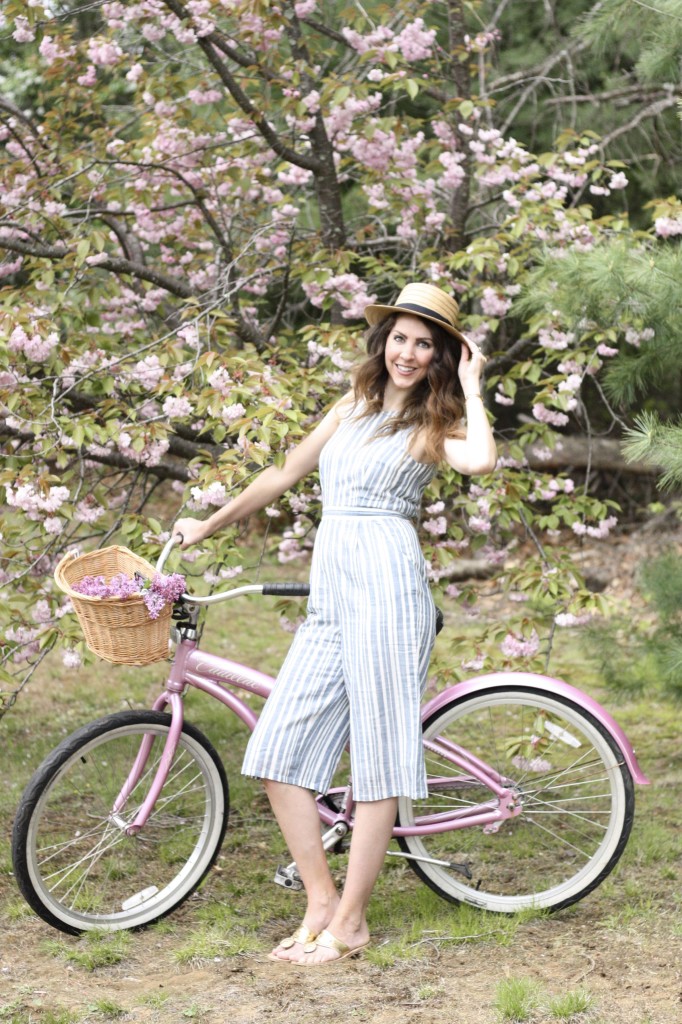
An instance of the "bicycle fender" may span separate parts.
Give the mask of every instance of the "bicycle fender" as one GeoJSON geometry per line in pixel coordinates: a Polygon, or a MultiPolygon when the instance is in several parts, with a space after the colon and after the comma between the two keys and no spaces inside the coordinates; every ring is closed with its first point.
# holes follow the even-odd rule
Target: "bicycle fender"
{"type": "Polygon", "coordinates": [[[562,680],[537,674],[520,672],[500,672],[474,677],[454,685],[441,692],[422,707],[422,722],[453,700],[479,691],[500,688],[508,688],[517,685],[528,687],[535,690],[565,697],[586,710],[608,731],[618,746],[633,779],[639,785],[649,785],[650,781],[640,768],[633,748],[623,730],[608,712],[594,699],[582,691],[562,680]]]}

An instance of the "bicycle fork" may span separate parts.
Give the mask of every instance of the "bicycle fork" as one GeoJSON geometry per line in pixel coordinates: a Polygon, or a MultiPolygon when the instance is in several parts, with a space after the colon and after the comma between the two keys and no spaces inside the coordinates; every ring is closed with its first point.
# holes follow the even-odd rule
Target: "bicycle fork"
{"type": "Polygon", "coordinates": [[[162,710],[169,704],[171,712],[171,723],[162,754],[152,783],[132,822],[127,823],[122,813],[130,796],[139,782],[145,770],[155,738],[151,733],[144,736],[130,772],[112,807],[110,821],[125,832],[127,836],[134,836],[145,826],[168,777],[176,753],[184,722],[184,708],[181,692],[173,691],[170,687],[154,701],[152,709],[156,711],[162,710]]]}

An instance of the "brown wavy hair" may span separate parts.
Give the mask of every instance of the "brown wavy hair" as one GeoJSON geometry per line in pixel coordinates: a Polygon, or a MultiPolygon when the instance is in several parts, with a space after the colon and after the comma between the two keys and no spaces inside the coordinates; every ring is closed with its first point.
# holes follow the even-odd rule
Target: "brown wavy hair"
{"type": "MultiPolygon", "coordinates": [[[[431,335],[435,350],[425,378],[409,393],[403,411],[382,428],[381,433],[391,434],[404,429],[422,434],[425,442],[424,456],[426,461],[436,463],[443,459],[445,438],[465,436],[462,424],[464,409],[464,396],[458,373],[461,343],[433,322],[422,320],[431,335]]],[[[385,349],[388,336],[400,314],[390,315],[368,331],[366,338],[367,357],[355,370],[353,376],[355,401],[366,404],[360,416],[368,416],[382,411],[385,390],[389,377],[385,362],[385,349]]]]}

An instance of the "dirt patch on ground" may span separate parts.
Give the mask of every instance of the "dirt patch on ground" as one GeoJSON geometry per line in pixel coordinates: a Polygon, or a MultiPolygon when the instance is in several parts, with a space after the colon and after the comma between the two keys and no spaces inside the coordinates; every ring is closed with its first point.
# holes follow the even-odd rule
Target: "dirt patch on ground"
{"type": "MultiPolygon", "coordinates": [[[[259,931],[263,951],[178,965],[174,952],[197,925],[197,909],[216,896],[212,881],[169,920],[173,923],[134,935],[120,964],[91,971],[67,961],[80,940],[60,935],[31,915],[24,915],[9,872],[0,877],[0,904],[6,911],[0,946],[0,1020],[20,1024],[66,1024],[81,1020],[117,1019],[165,1023],[194,1019],[211,1024],[245,1024],[261,1020],[277,1024],[310,1024],[347,1018],[377,1024],[493,1024],[502,1019],[495,1003],[496,988],[503,979],[530,979],[538,984],[538,1004],[527,1019],[532,1023],[551,1021],[550,1000],[581,987],[589,991],[594,1003],[588,1013],[570,1019],[598,1024],[671,1024],[682,1019],[682,974],[679,955],[680,923],[679,908],[679,837],[673,860],[644,854],[647,829],[668,813],[665,795],[679,808],[664,823],[679,833],[681,824],[682,766],[677,735],[661,728],[655,755],[644,767],[660,787],[640,791],[637,822],[623,868],[609,890],[604,887],[573,908],[553,916],[522,922],[511,941],[450,941],[447,935],[425,936],[386,967],[366,958],[334,967],[308,971],[269,962],[264,954],[296,922],[300,903],[292,904],[290,920],[271,920],[259,931]]],[[[583,549],[583,571],[621,599],[636,601],[635,574],[641,560],[680,542],[677,532],[647,531],[583,549]]],[[[400,922],[396,921],[391,934],[373,934],[374,949],[400,938],[400,922]]],[[[497,613],[505,612],[492,584],[483,584],[497,613]]],[[[269,888],[263,887],[261,900],[267,901],[269,888]]],[[[24,697],[24,711],[33,697],[24,697]]]]}
{"type": "Polygon", "coordinates": [[[309,1023],[347,1018],[385,1024],[399,1022],[490,1024],[500,1018],[493,1003],[497,984],[504,978],[527,978],[539,983],[540,1003],[531,1020],[550,1020],[542,1003],[578,987],[587,988],[595,1000],[589,1019],[610,1024],[667,1024],[682,1019],[682,976],[674,952],[657,938],[656,929],[603,930],[586,902],[576,914],[558,916],[523,927],[511,947],[487,946],[440,948],[437,942],[390,967],[379,967],[365,961],[348,962],[335,968],[312,971],[277,965],[257,957],[237,957],[179,970],[172,960],[172,940],[136,936],[134,949],[121,966],[89,972],[68,965],[41,950],[41,943],[53,937],[47,927],[32,919],[5,931],[2,959],[3,993],[7,1008],[14,1002],[15,1020],[42,1020],[46,1009],[64,1008],[77,1018],[102,1016],[104,1003],[118,1007],[128,1020],[156,1022],[196,1019],[210,1023],[250,1024],[254,1021],[309,1023]]]}

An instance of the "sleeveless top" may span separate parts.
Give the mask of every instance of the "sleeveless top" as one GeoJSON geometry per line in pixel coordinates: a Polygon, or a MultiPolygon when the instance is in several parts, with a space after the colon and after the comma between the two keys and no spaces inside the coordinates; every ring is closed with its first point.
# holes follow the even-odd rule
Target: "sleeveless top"
{"type": "Polygon", "coordinates": [[[386,411],[360,418],[351,411],[342,421],[322,450],[319,464],[323,506],[323,513],[364,514],[394,514],[413,520],[418,516],[424,490],[435,474],[435,465],[418,462],[409,452],[412,431],[401,430],[389,435],[375,435],[394,413],[386,411]]]}

